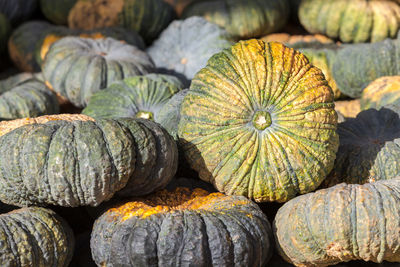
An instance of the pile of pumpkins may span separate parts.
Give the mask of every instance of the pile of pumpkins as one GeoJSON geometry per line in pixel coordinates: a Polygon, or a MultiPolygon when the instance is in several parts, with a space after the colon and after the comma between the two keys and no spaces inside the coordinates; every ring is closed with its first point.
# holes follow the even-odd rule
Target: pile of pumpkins
{"type": "Polygon", "coordinates": [[[0,0],[0,266],[305,266],[398,266],[400,262],[400,43],[400,0],[51,0],[0,0]]]}

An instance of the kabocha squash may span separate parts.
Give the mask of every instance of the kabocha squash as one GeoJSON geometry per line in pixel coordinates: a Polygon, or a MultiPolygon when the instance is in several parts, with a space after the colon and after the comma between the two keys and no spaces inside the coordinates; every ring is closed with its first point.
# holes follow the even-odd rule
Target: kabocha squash
{"type": "Polygon", "coordinates": [[[0,120],[5,119],[16,119],[28,117],[35,117],[50,114],[57,114],[59,111],[59,104],[56,95],[50,91],[44,83],[32,77],[33,78],[27,79],[32,74],[24,73],[9,78],[0,82],[0,120]]]}
{"type": "Polygon", "coordinates": [[[211,193],[199,188],[192,190],[180,187],[171,192],[164,190],[142,199],[136,199],[107,211],[95,221],[91,238],[91,247],[93,259],[98,266],[227,266],[265,266],[271,255],[271,231],[269,222],[258,206],[246,198],[239,196],[226,196],[220,193],[211,193]]]}
{"type": "Polygon", "coordinates": [[[400,105],[400,76],[389,76],[387,77],[383,77],[376,80],[370,84],[368,86],[363,92],[360,100],[361,108],[364,110],[371,108],[379,109],[380,108],[387,105],[400,105]]]}
{"type": "Polygon", "coordinates": [[[7,46],[7,42],[10,32],[10,26],[9,22],[7,18],[4,14],[0,12],[0,54],[2,54],[5,50],[7,46]]]}
{"type": "Polygon", "coordinates": [[[381,1],[373,0],[334,0],[330,1],[320,0],[305,0],[301,2],[299,9],[299,16],[301,24],[311,33],[319,33],[324,34],[332,38],[338,38],[344,42],[351,42],[358,43],[370,41],[371,42],[376,42],[384,40],[386,38],[395,38],[400,27],[400,7],[398,1],[388,0],[381,1]]]}
{"type": "Polygon", "coordinates": [[[85,107],[93,93],[106,88],[114,82],[125,78],[148,73],[153,71],[154,65],[149,56],[144,52],[135,47],[116,40],[111,38],[101,39],[96,40],[84,38],[72,37],[65,37],[55,43],[51,46],[43,64],[43,74],[45,78],[56,92],[67,99],[73,104],[78,107],[85,107]]]}
{"type": "Polygon", "coordinates": [[[195,0],[163,0],[173,6],[178,16],[180,16],[185,7],[192,2],[197,1],[195,0]]]}
{"type": "Polygon", "coordinates": [[[349,119],[344,122],[339,124],[338,129],[340,144],[336,159],[334,168],[332,172],[323,183],[327,186],[331,186],[343,182],[361,184],[378,180],[391,179],[400,175],[400,117],[399,119],[400,110],[393,106],[387,108],[383,108],[378,111],[374,109],[369,109],[358,114],[356,118],[349,119]]]}
{"type": "Polygon", "coordinates": [[[83,114],[96,118],[110,118],[127,117],[149,119],[158,122],[158,118],[159,112],[171,97],[183,88],[182,83],[176,78],[172,76],[159,74],[147,74],[149,75],[131,77],[118,82],[114,83],[107,88],[94,94],[90,100],[87,107],[83,110],[83,114]]]}
{"type": "Polygon", "coordinates": [[[54,115],[40,117],[33,119],[23,119],[0,123],[0,151],[7,151],[0,159],[0,201],[18,206],[33,205],[55,205],[71,207],[86,205],[96,206],[102,202],[111,198],[115,192],[124,188],[121,194],[130,196],[147,194],[165,187],[175,174],[177,166],[177,151],[176,144],[166,131],[156,124],[150,121],[129,119],[107,120],[99,120],[95,121],[90,117],[82,115],[54,115]]]}
{"type": "Polygon", "coordinates": [[[232,43],[229,39],[227,32],[215,24],[211,23],[200,17],[190,17],[185,20],[172,22],[169,26],[153,44],[153,45],[146,50],[153,60],[158,69],[163,72],[179,75],[183,75],[186,80],[191,80],[200,69],[206,66],[207,60],[214,54],[221,51],[222,49],[230,47],[232,43]]]}
{"type": "Polygon", "coordinates": [[[2,13],[7,16],[13,25],[17,24],[26,20],[30,18],[35,11],[37,7],[37,0],[0,0],[0,13],[2,13]]]}
{"type": "Polygon", "coordinates": [[[0,253],[0,262],[2,266],[16,266],[27,267],[31,266],[40,267],[46,267],[50,266],[59,267],[67,267],[71,260],[74,248],[74,239],[73,232],[65,221],[51,210],[37,207],[30,207],[16,210],[0,215],[0,238],[1,242],[0,253]]]}
{"type": "Polygon", "coordinates": [[[326,266],[357,259],[379,263],[385,260],[391,262],[400,262],[400,253],[399,249],[400,239],[398,232],[398,226],[400,222],[399,202],[400,198],[400,179],[384,181],[361,185],[342,184],[298,197],[283,205],[279,210],[273,223],[278,250],[286,260],[298,266],[326,266]]]}
{"type": "Polygon", "coordinates": [[[67,25],[68,23],[68,15],[70,11],[75,4],[78,0],[40,0],[40,7],[42,12],[47,19],[56,24],[63,25],[67,25]]]}
{"type": "Polygon", "coordinates": [[[291,35],[287,33],[275,33],[264,36],[260,39],[266,42],[273,42],[271,41],[279,42],[283,43],[288,46],[295,45],[297,48],[298,44],[300,44],[299,48],[305,44],[309,45],[310,44],[333,44],[334,42],[333,40],[323,35],[318,34],[314,35],[291,35]]]}
{"type": "Polygon", "coordinates": [[[73,36],[88,37],[96,39],[108,37],[124,41],[129,44],[136,46],[141,49],[144,49],[144,44],[142,39],[136,32],[121,28],[115,27],[100,29],[95,29],[90,31],[76,30],[72,30],[62,26],[55,26],[43,21],[30,21],[19,26],[11,35],[8,45],[10,56],[14,64],[22,71],[27,71],[32,72],[41,70],[40,66],[51,44],[63,37],[68,36],[73,36]]]}
{"type": "Polygon", "coordinates": [[[181,107],[181,116],[178,133],[186,158],[194,170],[198,171],[201,179],[213,183],[220,192],[245,196],[259,202],[270,201],[284,202],[299,193],[303,194],[316,189],[332,168],[338,145],[338,137],[336,133],[337,118],[333,102],[333,93],[320,70],[310,65],[306,57],[296,51],[278,43],[268,43],[258,40],[240,41],[231,48],[215,55],[208,61],[207,67],[203,68],[195,77],[181,107]]]}
{"type": "Polygon", "coordinates": [[[248,0],[235,0],[231,1],[227,0],[198,0],[200,1],[195,1],[186,7],[183,12],[182,17],[185,18],[192,16],[201,16],[205,18],[209,21],[218,25],[226,29],[229,34],[238,39],[245,39],[264,36],[269,33],[277,31],[284,27],[289,17],[289,4],[287,0],[270,0],[266,1],[248,0]]]}
{"type": "Polygon", "coordinates": [[[335,110],[338,112],[342,113],[343,116],[347,118],[354,118],[361,112],[360,99],[356,99],[354,100],[349,100],[335,101],[335,110]]]}
{"type": "Polygon", "coordinates": [[[173,8],[168,4],[162,0],[79,0],[71,10],[68,18],[69,28],[74,28],[90,30],[90,29],[114,26],[119,26],[137,31],[148,43],[155,39],[168,24],[173,20],[175,16],[173,8]]]}

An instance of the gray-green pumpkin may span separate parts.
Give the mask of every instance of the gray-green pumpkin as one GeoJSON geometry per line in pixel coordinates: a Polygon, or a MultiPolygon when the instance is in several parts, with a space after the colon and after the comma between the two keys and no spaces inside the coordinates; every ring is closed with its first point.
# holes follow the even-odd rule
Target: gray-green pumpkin
{"type": "Polygon", "coordinates": [[[107,119],[94,121],[91,117],[81,115],[55,115],[39,117],[34,119],[24,119],[0,123],[0,151],[7,151],[0,159],[0,200],[5,203],[18,206],[33,205],[57,205],[71,207],[86,205],[96,206],[102,202],[108,200],[119,190],[123,189],[120,194],[126,196],[130,196],[147,194],[165,187],[175,174],[177,167],[177,147],[172,137],[156,123],[146,120],[124,119],[113,120],[107,119]]]}
{"type": "Polygon", "coordinates": [[[106,88],[112,83],[125,78],[148,73],[153,71],[154,65],[149,56],[144,52],[135,47],[111,38],[101,39],[93,39],[73,37],[67,37],[61,39],[53,44],[50,48],[45,58],[42,69],[44,77],[50,84],[55,92],[66,98],[73,104],[78,107],[85,107],[93,93],[106,88]]]}

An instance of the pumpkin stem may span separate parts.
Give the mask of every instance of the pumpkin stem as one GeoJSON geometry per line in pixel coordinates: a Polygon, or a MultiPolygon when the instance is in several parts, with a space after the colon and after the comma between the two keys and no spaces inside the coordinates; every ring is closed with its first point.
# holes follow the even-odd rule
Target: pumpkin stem
{"type": "Polygon", "coordinates": [[[259,130],[263,130],[270,126],[272,124],[271,117],[269,113],[265,111],[258,111],[253,115],[253,119],[252,122],[255,128],[256,128],[259,130]]]}
{"type": "Polygon", "coordinates": [[[139,118],[146,119],[154,121],[154,116],[152,112],[144,111],[140,111],[136,113],[136,117],[139,118]]]}

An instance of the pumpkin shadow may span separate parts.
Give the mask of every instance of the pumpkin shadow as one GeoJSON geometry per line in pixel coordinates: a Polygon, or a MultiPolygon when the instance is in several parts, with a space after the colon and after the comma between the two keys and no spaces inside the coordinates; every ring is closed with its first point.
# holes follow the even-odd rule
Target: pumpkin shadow
{"type": "Polygon", "coordinates": [[[180,80],[183,84],[185,89],[186,88],[189,88],[190,84],[191,84],[191,80],[187,79],[185,75],[181,73],[177,72],[176,71],[164,68],[158,67],[157,69],[157,73],[162,74],[164,74],[174,76],[180,80]]]}

